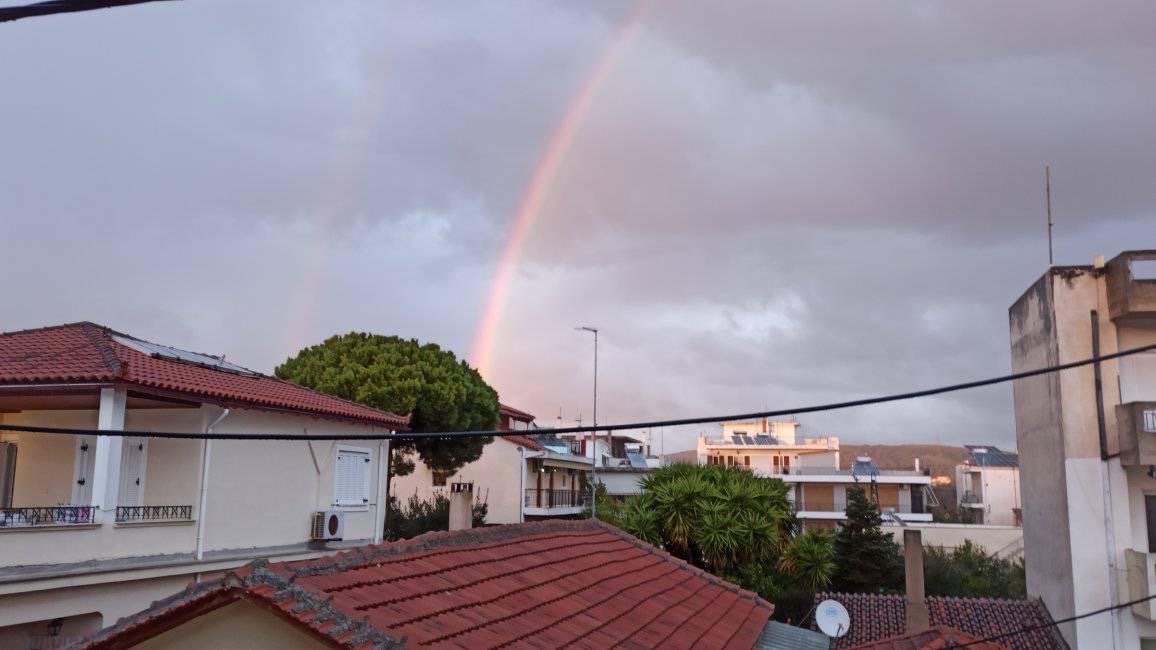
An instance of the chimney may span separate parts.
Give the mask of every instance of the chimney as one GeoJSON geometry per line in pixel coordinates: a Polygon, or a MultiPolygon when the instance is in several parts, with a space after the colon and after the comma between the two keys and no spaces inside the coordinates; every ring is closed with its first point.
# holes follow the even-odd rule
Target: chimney
{"type": "Polygon", "coordinates": [[[467,530],[472,528],[472,517],[473,483],[451,483],[448,530],[452,531],[459,530],[467,530]]]}
{"type": "Polygon", "coordinates": [[[920,633],[929,629],[929,613],[925,596],[923,550],[920,530],[904,529],[904,553],[906,596],[906,630],[908,634],[920,633]]]}

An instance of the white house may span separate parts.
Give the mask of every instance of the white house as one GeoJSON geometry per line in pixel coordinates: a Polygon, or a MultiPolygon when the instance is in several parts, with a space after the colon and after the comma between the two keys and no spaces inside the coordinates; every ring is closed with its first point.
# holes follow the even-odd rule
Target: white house
{"type": "MultiPolygon", "coordinates": [[[[486,524],[511,524],[535,519],[579,516],[586,509],[589,492],[591,460],[565,445],[560,448],[549,448],[540,441],[524,435],[498,436],[484,447],[480,458],[451,474],[435,472],[415,457],[415,470],[407,475],[392,478],[390,493],[404,506],[406,500],[415,494],[422,500],[431,499],[435,493],[446,493],[450,484],[457,482],[472,482],[475,495],[487,503],[486,524]]],[[[499,429],[513,431],[529,431],[535,416],[502,404],[500,408],[499,429]]]]}
{"type": "MultiPolygon", "coordinates": [[[[303,559],[382,539],[383,519],[381,471],[387,448],[384,440],[285,441],[180,439],[73,435],[0,430],[0,647],[58,647],[199,581],[258,558],[303,559]],[[333,531],[340,541],[320,541],[328,532],[313,525],[318,511],[336,511],[344,526],[333,531]]],[[[89,322],[0,334],[0,424],[15,427],[53,427],[152,432],[209,432],[244,436],[321,434],[382,436],[406,427],[409,419],[326,395],[251,371],[218,358],[151,343],[89,322]]]]}
{"type": "Polygon", "coordinates": [[[1007,526],[1020,526],[1022,518],[1022,507],[1020,497],[1020,480],[1018,454],[1004,451],[992,446],[965,445],[969,453],[969,459],[963,464],[956,466],[956,497],[959,511],[968,515],[971,523],[1007,526]]]}

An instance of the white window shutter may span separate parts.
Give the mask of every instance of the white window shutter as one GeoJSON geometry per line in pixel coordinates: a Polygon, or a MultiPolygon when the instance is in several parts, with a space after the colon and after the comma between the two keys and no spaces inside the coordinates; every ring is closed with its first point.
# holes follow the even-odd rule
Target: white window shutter
{"type": "Polygon", "coordinates": [[[121,476],[120,492],[117,505],[124,506],[138,506],[142,504],[145,465],[146,443],[144,438],[134,437],[128,437],[123,440],[122,453],[121,476]]]}
{"type": "Polygon", "coordinates": [[[370,452],[366,450],[347,448],[339,448],[336,459],[335,470],[335,490],[334,501],[337,506],[362,506],[368,503],[370,452]]]}

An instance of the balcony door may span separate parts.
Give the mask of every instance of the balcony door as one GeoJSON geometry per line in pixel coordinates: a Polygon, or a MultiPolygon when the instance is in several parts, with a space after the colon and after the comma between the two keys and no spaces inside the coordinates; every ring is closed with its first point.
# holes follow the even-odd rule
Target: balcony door
{"type": "Polygon", "coordinates": [[[139,506],[142,502],[146,467],[145,458],[147,451],[147,439],[138,437],[127,437],[123,439],[121,466],[121,481],[117,506],[139,506]]]}

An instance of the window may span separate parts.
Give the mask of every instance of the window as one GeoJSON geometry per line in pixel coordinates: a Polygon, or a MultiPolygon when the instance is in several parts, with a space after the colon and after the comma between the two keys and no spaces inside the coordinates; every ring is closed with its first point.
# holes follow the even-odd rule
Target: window
{"type": "Polygon", "coordinates": [[[447,481],[451,474],[452,473],[442,470],[431,470],[433,487],[443,487],[447,485],[447,481]]]}
{"type": "Polygon", "coordinates": [[[1150,553],[1156,552],[1156,495],[1145,495],[1146,516],[1147,522],[1148,549],[1150,553]]]}
{"type": "Polygon", "coordinates": [[[370,476],[369,465],[371,461],[371,453],[369,449],[354,447],[339,446],[335,462],[335,477],[334,504],[338,506],[353,507],[360,507],[365,506],[369,503],[370,476]]]}
{"type": "Polygon", "coordinates": [[[744,456],[744,466],[749,468],[751,464],[751,460],[750,456],[744,456]]]}

